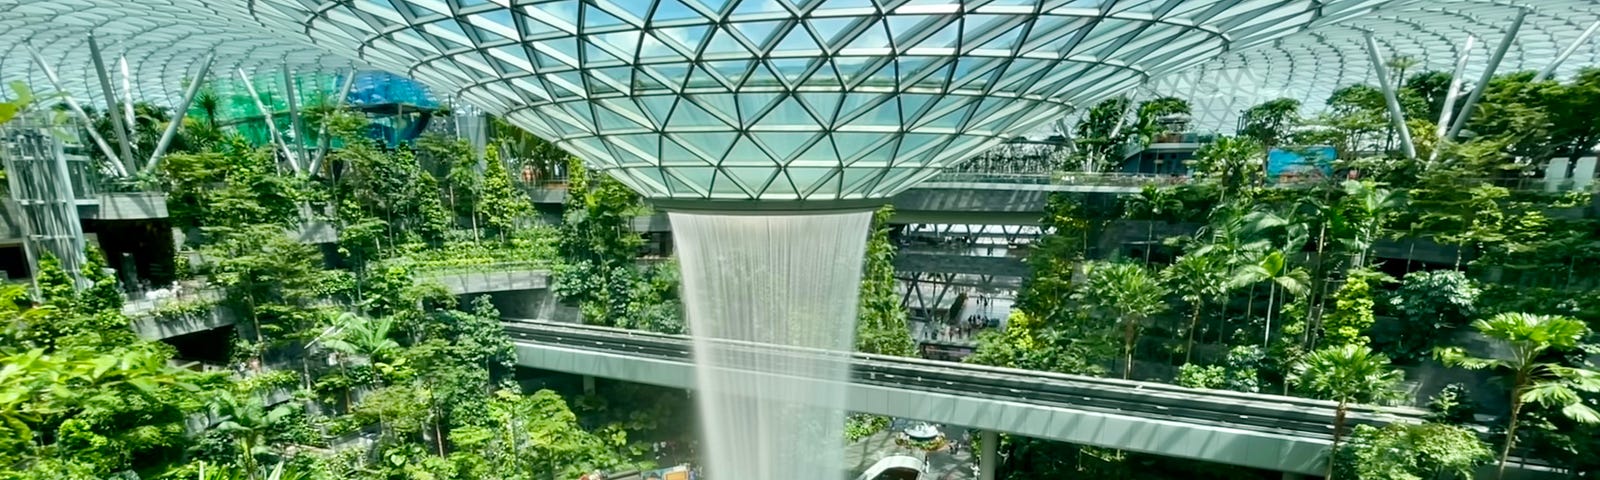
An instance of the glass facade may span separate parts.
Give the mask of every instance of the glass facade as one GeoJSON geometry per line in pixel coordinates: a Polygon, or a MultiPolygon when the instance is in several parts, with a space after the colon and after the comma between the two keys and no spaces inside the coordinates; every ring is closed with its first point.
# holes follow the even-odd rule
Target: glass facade
{"type": "Polygon", "coordinates": [[[650,197],[685,199],[835,200],[887,197],[1005,139],[1066,114],[1072,107],[1120,93],[1153,78],[1196,65],[1224,52],[1259,45],[1318,24],[1367,13],[1382,0],[1213,0],[913,2],[756,0],[548,1],[541,2],[398,0],[339,2],[260,0],[255,11],[264,18],[309,19],[305,30],[313,42],[442,88],[557,143],[650,197]]]}

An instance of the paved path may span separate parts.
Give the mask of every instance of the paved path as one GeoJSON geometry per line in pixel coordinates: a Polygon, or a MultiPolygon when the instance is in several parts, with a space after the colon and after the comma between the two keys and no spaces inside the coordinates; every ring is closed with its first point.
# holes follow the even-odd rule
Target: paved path
{"type": "MultiPolygon", "coordinates": [[[[868,469],[879,459],[893,455],[905,455],[924,459],[929,465],[929,472],[922,478],[932,480],[973,480],[977,478],[973,468],[976,464],[976,457],[964,446],[956,453],[952,455],[948,449],[925,454],[919,450],[897,446],[894,442],[894,436],[900,430],[892,428],[868,437],[846,447],[845,462],[846,470],[852,479],[868,469]]],[[[959,427],[948,427],[943,429],[948,439],[960,439],[963,432],[959,427]]]]}

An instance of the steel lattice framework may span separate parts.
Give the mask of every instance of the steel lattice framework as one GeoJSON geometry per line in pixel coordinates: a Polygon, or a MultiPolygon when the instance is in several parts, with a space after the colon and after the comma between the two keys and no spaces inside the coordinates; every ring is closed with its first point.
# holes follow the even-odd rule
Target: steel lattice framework
{"type": "Polygon", "coordinates": [[[564,147],[650,197],[684,199],[834,200],[885,197],[1005,139],[1065,114],[1071,107],[1122,92],[1150,79],[1196,65],[1226,51],[1247,49],[1311,27],[1366,14],[1385,0],[1157,0],[971,1],[793,0],[511,1],[369,0],[354,1],[253,0],[251,9],[264,19],[302,19],[312,41],[448,90],[564,147]]]}
{"type": "Polygon", "coordinates": [[[1506,37],[1520,12],[1529,12],[1496,72],[1543,71],[1568,47],[1577,47],[1555,73],[1557,78],[1600,62],[1600,38],[1582,36],[1600,20],[1600,0],[1544,0],[1520,2],[1493,0],[1427,0],[1391,2],[1373,13],[1297,34],[1256,49],[1232,52],[1195,69],[1157,80],[1149,89],[1154,95],[1174,95],[1188,99],[1195,105],[1194,120],[1197,129],[1230,132],[1236,127],[1240,111],[1268,100],[1285,97],[1303,101],[1307,115],[1320,111],[1334,90],[1353,84],[1378,84],[1363,38],[1371,31],[1385,58],[1407,57],[1417,62],[1406,70],[1407,75],[1428,70],[1450,72],[1464,51],[1468,35],[1476,37],[1463,74],[1469,88],[1481,75],[1498,44],[1506,37]]]}

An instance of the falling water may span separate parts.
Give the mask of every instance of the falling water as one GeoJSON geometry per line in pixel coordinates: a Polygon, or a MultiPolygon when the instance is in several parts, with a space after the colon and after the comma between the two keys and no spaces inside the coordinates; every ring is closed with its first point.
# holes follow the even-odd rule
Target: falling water
{"type": "Polygon", "coordinates": [[[808,480],[842,477],[845,386],[849,379],[849,352],[853,347],[854,327],[866,230],[871,217],[869,212],[768,215],[674,213],[669,213],[681,266],[686,310],[694,338],[699,406],[704,434],[708,477],[723,480],[808,480]],[[797,355],[780,348],[754,348],[729,340],[821,350],[830,353],[797,355]]]}

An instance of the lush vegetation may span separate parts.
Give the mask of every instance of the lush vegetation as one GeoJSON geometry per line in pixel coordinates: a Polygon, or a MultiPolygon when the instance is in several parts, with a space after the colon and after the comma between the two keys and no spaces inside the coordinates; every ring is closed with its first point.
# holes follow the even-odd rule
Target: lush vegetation
{"type": "MultiPolygon", "coordinates": [[[[1433,122],[1442,112],[1449,74],[1394,68],[1416,156],[1405,155],[1378,88],[1357,84],[1336,91],[1321,114],[1304,118],[1302,104],[1289,98],[1266,102],[1244,111],[1239,136],[1219,138],[1203,147],[1189,165],[1193,181],[1177,186],[1150,186],[1111,205],[1101,196],[1061,194],[1051,200],[1042,222],[1050,233],[1033,245],[1027,260],[1031,267],[1005,332],[985,333],[969,362],[1059,372],[1175,382],[1186,386],[1302,395],[1337,402],[1334,439],[1339,447],[1328,476],[1342,478],[1464,478],[1483,464],[1521,455],[1548,459],[1575,474],[1595,472],[1593,436],[1600,379],[1585,357],[1600,345],[1600,286],[1581,273],[1600,266],[1600,229],[1587,192],[1549,189],[1534,180],[1550,159],[1591,155],[1598,140],[1596,122],[1573,113],[1600,109],[1600,69],[1587,69],[1572,79],[1534,81],[1532,71],[1496,76],[1459,138],[1439,138],[1433,122]],[[1339,153],[1328,176],[1272,187],[1262,160],[1269,148],[1295,149],[1331,145],[1339,153]],[[1404,403],[1436,406],[1435,425],[1350,430],[1343,424],[1347,405],[1404,403]],[[1432,398],[1405,398],[1397,386],[1404,375],[1427,377],[1457,367],[1489,370],[1506,378],[1446,389],[1432,398]],[[1132,252],[1105,251],[1104,238],[1116,225],[1138,225],[1145,241],[1132,252]],[[1481,440],[1456,425],[1479,422],[1472,414],[1487,415],[1493,434],[1481,440]],[[1156,226],[1188,234],[1156,236],[1156,226]]],[[[1077,126],[1080,168],[1105,168],[1104,156],[1132,142],[1164,112],[1186,112],[1187,106],[1158,99],[1136,107],[1122,98],[1094,106],[1077,126]]],[[[1008,478],[1050,478],[1066,471],[1107,473],[1152,460],[1138,455],[1012,438],[1006,440],[1008,478]]]]}
{"type": "MultiPolygon", "coordinates": [[[[176,259],[174,270],[218,295],[168,302],[141,314],[156,322],[196,317],[221,307],[237,320],[225,357],[171,367],[178,351],[168,344],[139,340],[124,315],[121,288],[96,250],[82,272],[65,272],[48,256],[41,263],[34,293],[13,285],[0,292],[0,431],[0,479],[83,479],[116,477],[206,479],[524,479],[573,478],[585,472],[647,462],[621,422],[585,424],[554,391],[522,392],[513,379],[511,343],[500,327],[500,315],[487,297],[464,301],[425,279],[431,275],[490,268],[547,269],[556,262],[558,233],[539,224],[530,203],[511,178],[500,147],[475,153],[462,141],[434,137],[392,150],[365,139],[364,116],[320,107],[318,118],[341,143],[316,170],[296,175],[271,147],[256,147],[219,128],[213,116],[190,117],[176,147],[142,183],[167,190],[173,226],[185,231],[186,250],[198,252],[198,264],[176,259]],[[331,230],[337,248],[324,251],[303,240],[319,229],[331,230]]],[[[145,129],[160,132],[167,117],[154,111],[145,129]]]]}

